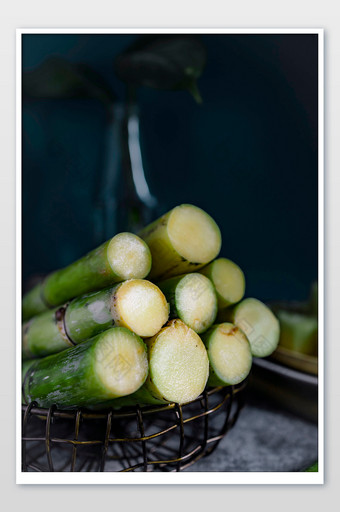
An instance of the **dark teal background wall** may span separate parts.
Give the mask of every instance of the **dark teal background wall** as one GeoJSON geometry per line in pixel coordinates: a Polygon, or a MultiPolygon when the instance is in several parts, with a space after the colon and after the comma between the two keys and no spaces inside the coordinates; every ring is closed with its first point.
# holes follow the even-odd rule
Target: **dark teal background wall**
{"type": "MultiPolygon", "coordinates": [[[[142,149],[148,181],[161,206],[161,213],[181,202],[193,203],[207,210],[220,225],[223,238],[222,254],[236,261],[244,270],[247,280],[247,294],[264,300],[279,299],[303,299],[308,295],[310,283],[317,278],[317,188],[318,174],[317,127],[318,123],[317,80],[317,35],[278,35],[200,35],[207,50],[207,65],[198,83],[203,99],[203,105],[197,105],[187,92],[168,92],[141,88],[138,94],[141,116],[142,149]]],[[[93,100],[37,100],[24,101],[23,108],[23,272],[24,284],[34,274],[47,272],[70,262],[92,248],[96,238],[93,208],[99,177],[105,162],[106,115],[103,107],[93,100]]],[[[33,69],[51,55],[61,56],[72,62],[84,62],[90,65],[110,83],[119,101],[124,101],[124,87],[113,72],[113,59],[138,36],[130,35],[27,35],[23,36],[23,71],[33,69]]]]}

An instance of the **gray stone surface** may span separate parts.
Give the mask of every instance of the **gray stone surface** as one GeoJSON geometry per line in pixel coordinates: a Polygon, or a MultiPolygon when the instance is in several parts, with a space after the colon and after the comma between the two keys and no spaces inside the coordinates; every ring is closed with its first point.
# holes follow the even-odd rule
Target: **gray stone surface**
{"type": "Polygon", "coordinates": [[[252,401],[246,405],[242,411],[234,428],[226,435],[217,448],[211,455],[200,460],[185,470],[194,472],[203,471],[267,471],[271,472],[280,471],[300,471],[310,466],[318,459],[318,433],[316,424],[304,420],[281,409],[269,405],[264,402],[256,402],[252,401]]]}

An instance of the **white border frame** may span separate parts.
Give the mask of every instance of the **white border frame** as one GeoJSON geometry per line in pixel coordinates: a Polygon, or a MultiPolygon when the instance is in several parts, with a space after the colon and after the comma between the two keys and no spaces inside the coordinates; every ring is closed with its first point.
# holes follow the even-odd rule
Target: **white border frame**
{"type": "Polygon", "coordinates": [[[324,484],[324,478],[324,30],[319,28],[283,29],[261,29],[257,28],[241,29],[217,29],[205,28],[185,29],[171,28],[163,29],[159,28],[99,29],[94,28],[54,29],[16,29],[16,408],[16,484],[23,484],[180,484],[324,484]],[[318,173],[318,243],[319,343],[318,373],[319,377],[318,400],[318,472],[225,472],[133,473],[104,472],[100,473],[67,473],[57,472],[45,473],[21,472],[22,447],[21,442],[21,289],[21,254],[22,250],[21,243],[21,200],[22,138],[21,134],[22,126],[21,74],[22,66],[22,35],[27,34],[130,34],[154,33],[241,34],[318,34],[318,42],[318,173]]]}

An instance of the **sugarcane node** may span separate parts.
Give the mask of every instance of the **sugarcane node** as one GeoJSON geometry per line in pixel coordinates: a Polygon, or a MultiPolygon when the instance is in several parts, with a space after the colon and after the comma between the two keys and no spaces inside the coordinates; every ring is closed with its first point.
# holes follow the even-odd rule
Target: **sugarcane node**
{"type": "Polygon", "coordinates": [[[62,321],[65,315],[66,309],[63,305],[62,307],[58,308],[55,313],[55,317],[57,322],[58,322],[62,321]]]}
{"type": "Polygon", "coordinates": [[[69,304],[69,303],[63,306],[62,306],[56,310],[55,315],[57,327],[59,331],[61,336],[69,345],[73,346],[77,345],[76,344],[69,335],[67,331],[66,325],[65,318],[66,311],[69,304]]]}

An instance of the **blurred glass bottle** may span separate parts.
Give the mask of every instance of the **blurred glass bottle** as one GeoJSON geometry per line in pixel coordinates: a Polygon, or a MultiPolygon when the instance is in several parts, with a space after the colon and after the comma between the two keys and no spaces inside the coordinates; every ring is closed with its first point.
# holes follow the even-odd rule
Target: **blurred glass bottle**
{"type": "Polygon", "coordinates": [[[99,243],[119,232],[124,231],[138,232],[144,226],[149,223],[156,217],[158,203],[151,191],[145,175],[145,166],[141,148],[140,127],[140,116],[139,109],[135,102],[127,102],[113,105],[110,112],[106,134],[106,159],[94,201],[95,205],[94,225],[96,242],[99,243]]]}

